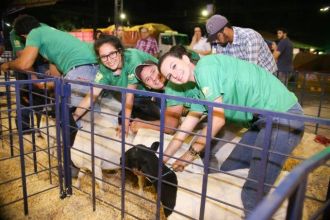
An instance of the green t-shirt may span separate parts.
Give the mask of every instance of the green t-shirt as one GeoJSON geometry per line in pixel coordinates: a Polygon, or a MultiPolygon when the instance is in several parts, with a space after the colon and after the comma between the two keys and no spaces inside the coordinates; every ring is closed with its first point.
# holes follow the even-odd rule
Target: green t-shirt
{"type": "Polygon", "coordinates": [[[129,84],[138,84],[138,89],[146,90],[141,84],[136,77],[134,73],[136,66],[137,66],[147,60],[151,60],[157,63],[158,61],[156,58],[149,54],[139,50],[131,48],[124,50],[124,59],[123,61],[124,65],[122,68],[120,75],[114,75],[113,71],[111,70],[101,63],[97,74],[95,78],[95,82],[100,84],[117,86],[126,88],[129,84]]]}
{"type": "MultiPolygon", "coordinates": [[[[191,82],[181,85],[177,85],[169,81],[166,85],[165,88],[165,94],[189,98],[199,99],[203,99],[203,95],[199,89],[197,88],[195,83],[191,82]]],[[[168,99],[167,100],[167,107],[172,106],[182,105],[187,108],[191,111],[202,112],[206,112],[206,108],[205,106],[194,103],[184,102],[178,100],[168,99]]]]}
{"type": "Polygon", "coordinates": [[[25,46],[21,38],[16,34],[15,30],[12,30],[10,33],[10,40],[12,47],[13,53],[16,57],[16,53],[19,51],[24,49],[25,47],[25,46]]]}
{"type": "MultiPolygon", "coordinates": [[[[297,97],[291,92],[271,73],[258,66],[239,59],[223,55],[209,55],[200,60],[195,67],[195,79],[199,87],[204,95],[206,100],[213,101],[219,97],[222,97],[223,103],[227,104],[250,107],[281,112],[285,112],[290,109],[293,105],[297,103],[297,97]]],[[[252,118],[252,113],[228,110],[225,109],[225,116],[228,120],[245,125],[248,125],[252,118]]]]}
{"type": "Polygon", "coordinates": [[[57,67],[65,76],[73,67],[86,64],[92,64],[97,63],[97,59],[91,43],[82,42],[77,38],[66,32],[61,31],[46,25],[41,26],[30,31],[31,32],[27,35],[26,46],[38,47],[39,53],[46,59],[57,66],[57,67]]]}

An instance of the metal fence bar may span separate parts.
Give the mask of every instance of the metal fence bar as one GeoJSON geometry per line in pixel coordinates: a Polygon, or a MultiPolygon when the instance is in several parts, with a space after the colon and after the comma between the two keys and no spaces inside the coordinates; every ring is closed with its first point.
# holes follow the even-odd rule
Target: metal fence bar
{"type": "Polygon", "coordinates": [[[272,216],[277,210],[281,205],[285,199],[291,197],[301,182],[306,178],[308,174],[318,167],[327,162],[330,158],[330,149],[329,147],[318,153],[313,156],[298,166],[293,170],[291,172],[281,183],[274,191],[274,192],[265,197],[258,205],[248,217],[247,220],[256,220],[254,219],[262,220],[271,219],[272,216]]]}
{"type": "MultiPolygon", "coordinates": [[[[60,117],[62,117],[61,113],[60,112],[60,101],[62,102],[61,98],[62,92],[62,82],[58,79],[57,78],[54,82],[55,86],[55,108],[56,122],[57,126],[56,127],[56,133],[57,157],[58,178],[59,183],[60,197],[60,198],[64,198],[66,195],[65,191],[63,187],[63,180],[64,174],[63,176],[62,157],[62,152],[61,135],[61,130],[59,125],[65,122],[60,122],[60,117]]],[[[63,148],[63,155],[65,151],[64,145],[63,148]]],[[[62,136],[63,142],[64,144],[64,136],[62,136]]]]}
{"type": "Polygon", "coordinates": [[[288,206],[286,219],[289,220],[298,220],[302,219],[302,215],[303,205],[305,197],[305,194],[307,182],[307,178],[304,178],[289,200],[289,204],[288,206]]]}
{"type": "Polygon", "coordinates": [[[204,170],[202,187],[201,204],[200,210],[200,214],[199,219],[203,220],[204,218],[205,208],[206,198],[208,179],[209,167],[210,155],[211,141],[212,137],[213,115],[213,109],[212,107],[208,107],[208,120],[207,127],[206,142],[204,158],[204,170]]]}
{"type": "Polygon", "coordinates": [[[162,191],[162,187],[161,187],[163,182],[162,178],[163,164],[163,156],[164,140],[165,122],[166,100],[163,96],[163,98],[161,98],[161,103],[160,126],[160,142],[159,151],[158,170],[158,174],[157,179],[158,177],[157,188],[157,193],[156,212],[156,219],[159,220],[160,218],[161,199],[162,191]]]}
{"type": "MultiPolygon", "coordinates": [[[[32,138],[32,147],[34,154],[33,152],[33,156],[34,172],[36,173],[38,169],[37,166],[37,154],[35,153],[36,149],[35,131],[34,122],[34,109],[32,108],[29,111],[30,124],[29,125],[31,130],[32,128],[32,134],[31,132],[32,138]]],[[[34,84],[30,83],[28,84],[29,98],[29,107],[34,107],[33,106],[34,102],[33,103],[32,86],[34,84]]],[[[31,76],[32,75],[28,74],[28,80],[31,80],[31,76]]]]}
{"type": "MultiPolygon", "coordinates": [[[[69,118],[69,114],[70,114],[68,105],[71,92],[71,88],[70,84],[65,83],[63,86],[62,90],[61,109],[62,120],[61,123],[62,128],[63,146],[64,150],[63,154],[64,158],[63,164],[64,168],[64,176],[65,192],[65,196],[68,195],[72,195],[72,186],[71,167],[70,146],[70,139],[69,118]]],[[[56,136],[59,136],[59,132],[58,135],[56,136]]]]}
{"type": "MultiPolygon", "coordinates": [[[[48,161],[48,166],[51,167],[51,163],[50,140],[49,123],[49,113],[47,108],[45,109],[46,111],[45,110],[46,120],[46,129],[47,141],[47,145],[48,161]]],[[[50,169],[49,171],[49,176],[50,182],[52,185],[52,174],[50,169]]],[[[47,96],[47,91],[49,90],[45,89],[44,91],[44,95],[47,96]]],[[[48,101],[46,97],[45,100],[45,106],[47,106],[48,101]]],[[[40,126],[38,126],[39,128],[40,129],[40,126]]],[[[41,132],[40,130],[38,131],[41,132]]],[[[58,149],[57,147],[56,149],[58,149]]],[[[41,121],[41,118],[40,119],[41,121]]]]}
{"type": "Polygon", "coordinates": [[[121,161],[122,165],[121,174],[122,181],[121,182],[121,218],[124,219],[125,217],[125,183],[124,181],[126,180],[125,173],[125,169],[126,165],[125,160],[126,162],[125,155],[125,131],[125,122],[126,118],[125,117],[126,113],[125,109],[126,105],[126,92],[122,92],[121,95],[121,105],[122,109],[121,114],[121,136],[122,140],[121,147],[121,161]]]}
{"type": "Polygon", "coordinates": [[[259,202],[263,197],[264,191],[265,185],[264,187],[265,178],[267,170],[267,164],[269,153],[271,142],[273,118],[272,117],[267,115],[266,118],[266,126],[265,130],[264,141],[262,150],[261,154],[260,171],[259,175],[258,176],[258,187],[256,199],[256,202],[259,202]]]}
{"type": "MultiPolygon", "coordinates": [[[[10,152],[11,156],[14,156],[13,143],[13,137],[11,132],[12,130],[12,120],[11,122],[12,116],[11,117],[12,108],[11,97],[10,84],[6,84],[6,93],[7,109],[8,107],[7,111],[8,123],[9,129],[10,133],[9,131],[10,148],[10,152]]],[[[8,70],[6,73],[5,71],[5,80],[6,82],[10,81],[10,74],[8,70]]]]}
{"type": "MultiPolygon", "coordinates": [[[[22,180],[22,190],[24,201],[24,214],[27,215],[28,215],[28,208],[27,189],[26,182],[25,169],[24,150],[23,138],[22,127],[22,120],[20,98],[20,93],[18,92],[16,92],[17,119],[17,123],[19,135],[19,139],[20,155],[21,174],[22,180]]],[[[15,84],[15,90],[19,92],[20,84],[15,84]]]]}
{"type": "MultiPolygon", "coordinates": [[[[91,151],[92,173],[92,195],[93,211],[97,210],[96,209],[96,204],[95,181],[95,153],[94,134],[94,103],[93,96],[94,98],[93,92],[93,88],[94,87],[90,86],[90,101],[91,105],[90,106],[91,110],[90,112],[91,130],[91,151]]],[[[102,188],[101,190],[103,190],[102,188]]]]}

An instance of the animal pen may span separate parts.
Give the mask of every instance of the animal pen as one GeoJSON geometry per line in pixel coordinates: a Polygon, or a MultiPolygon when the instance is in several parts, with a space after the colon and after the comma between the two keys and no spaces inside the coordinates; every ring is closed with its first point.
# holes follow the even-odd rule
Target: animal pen
{"type": "MultiPolygon", "coordinates": [[[[250,219],[329,219],[330,209],[329,170],[330,148],[314,141],[320,142],[320,135],[329,135],[330,122],[329,105],[330,74],[300,72],[296,81],[288,86],[297,96],[305,111],[305,116],[301,116],[209,102],[144,91],[128,89],[54,78],[39,74],[39,80],[14,80],[14,72],[6,72],[0,81],[1,109],[0,186],[0,216],[5,219],[21,219],[28,215],[33,218],[70,219],[167,219],[241,219],[248,215],[250,219]],[[126,137],[124,131],[119,139],[114,135],[119,111],[124,108],[126,92],[159,98],[161,102],[161,113],[164,113],[167,98],[186,102],[202,104],[208,107],[209,117],[213,114],[213,107],[220,107],[231,110],[257,113],[267,118],[263,149],[249,144],[242,147],[260,151],[262,156],[259,177],[254,180],[258,186],[257,198],[258,206],[252,210],[245,210],[240,199],[241,187],[247,179],[247,169],[225,172],[210,166],[211,144],[211,132],[206,135],[206,146],[203,157],[196,160],[181,173],[176,173],[178,181],[176,185],[164,180],[169,173],[164,172],[162,159],[158,160],[158,173],[154,176],[145,173],[149,182],[142,192],[137,189],[135,176],[131,175],[126,165],[125,151],[140,144],[150,147],[154,141],[159,141],[159,149],[156,154],[158,158],[163,158],[163,150],[173,136],[164,133],[164,123],[165,115],[161,114],[159,131],[139,130],[136,135],[130,134],[126,137]],[[273,117],[305,121],[306,127],[302,141],[290,155],[284,155],[269,149],[273,117]],[[94,86],[108,92],[91,105],[89,113],[81,119],[74,145],[70,148],[70,130],[76,128],[69,124],[71,84],[79,84],[90,88],[92,94],[94,86]],[[271,154],[286,156],[287,160],[278,179],[274,185],[268,185],[264,181],[267,163],[267,157],[271,154]],[[78,187],[76,178],[72,178],[71,171],[72,163],[78,159],[87,163],[84,170],[86,176],[81,178],[78,187]],[[174,207],[166,207],[164,203],[167,193],[163,192],[165,184],[175,188],[177,193],[174,207]],[[41,105],[31,104],[27,106],[21,105],[21,90],[27,91],[30,104],[37,95],[45,100],[41,105]],[[32,87],[36,83],[55,86],[53,91],[44,90],[42,94],[34,94],[32,87]],[[22,111],[29,111],[32,129],[23,130],[22,111]],[[110,160],[104,152],[99,150],[111,145],[114,159],[110,160]],[[311,90],[309,77],[318,80],[311,90]],[[43,114],[40,125],[34,120],[38,114],[43,114]],[[265,187],[271,187],[270,193],[264,197],[263,192],[265,187]],[[114,93],[119,93],[121,103],[116,99],[114,93]],[[104,167],[111,167],[110,171],[104,167]]],[[[241,129],[233,139],[217,139],[225,143],[216,157],[223,162],[237,144],[241,136],[241,129]]],[[[186,141],[184,151],[188,149],[194,135],[199,135],[198,131],[194,131],[186,141]]],[[[210,132],[212,124],[209,120],[207,125],[210,132]]],[[[19,73],[31,76],[29,72],[19,73]]],[[[123,132],[126,127],[122,125],[123,132]]]]}

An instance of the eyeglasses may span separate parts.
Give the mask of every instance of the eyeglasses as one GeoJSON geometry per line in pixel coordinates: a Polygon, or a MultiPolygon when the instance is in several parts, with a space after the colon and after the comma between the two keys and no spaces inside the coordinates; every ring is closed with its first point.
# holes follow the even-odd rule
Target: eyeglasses
{"type": "Polygon", "coordinates": [[[108,61],[110,59],[115,59],[116,58],[119,51],[117,50],[115,51],[108,53],[110,54],[100,56],[100,59],[105,62],[106,61],[108,61]]]}

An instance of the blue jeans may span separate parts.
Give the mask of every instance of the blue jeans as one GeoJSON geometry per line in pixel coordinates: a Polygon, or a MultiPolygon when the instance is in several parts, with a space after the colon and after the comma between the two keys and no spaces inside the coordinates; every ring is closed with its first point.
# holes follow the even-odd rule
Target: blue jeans
{"type": "MultiPolygon", "coordinates": [[[[98,70],[98,65],[92,64],[85,64],[87,65],[83,65],[76,67],[75,67],[68,72],[64,78],[67,79],[71,80],[75,80],[87,82],[94,82],[94,80],[98,70]]],[[[79,106],[78,105],[83,98],[90,92],[90,87],[88,86],[77,84],[71,83],[71,105],[75,106],[79,106]]]]}
{"type": "MultiPolygon", "coordinates": [[[[290,120],[274,116],[271,137],[270,150],[276,152],[283,153],[281,154],[289,155],[300,142],[304,132],[304,122],[302,121],[290,120]]],[[[262,152],[259,150],[250,149],[242,146],[237,146],[225,163],[221,166],[221,170],[226,171],[242,168],[250,167],[248,178],[250,179],[257,180],[260,170],[261,156],[262,152]]],[[[266,126],[266,118],[262,116],[255,121],[251,127],[243,136],[240,143],[244,144],[253,145],[262,148],[264,143],[266,126]]],[[[273,153],[269,153],[266,170],[265,183],[273,185],[280,172],[287,157],[273,153]]],[[[244,185],[241,196],[243,204],[245,209],[251,210],[255,207],[258,183],[247,180],[244,185]]],[[[303,111],[299,103],[297,103],[287,111],[289,113],[303,115],[303,111]]],[[[268,193],[270,189],[269,187],[265,187],[265,193],[268,193]]]]}

